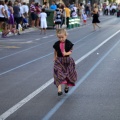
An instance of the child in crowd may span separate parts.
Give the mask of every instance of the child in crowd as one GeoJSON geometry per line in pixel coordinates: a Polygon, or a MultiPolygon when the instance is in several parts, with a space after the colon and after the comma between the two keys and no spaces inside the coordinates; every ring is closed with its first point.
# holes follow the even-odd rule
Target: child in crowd
{"type": "Polygon", "coordinates": [[[54,22],[56,26],[56,30],[57,29],[61,28],[62,18],[62,13],[60,9],[58,7],[54,12],[54,22]]]}
{"type": "Polygon", "coordinates": [[[25,28],[25,30],[28,26],[29,25],[27,20],[23,15],[23,28],[25,28]]]}
{"type": "Polygon", "coordinates": [[[16,28],[16,24],[13,24],[12,26],[12,30],[11,31],[14,35],[18,34],[18,30],[16,28]]]}
{"type": "Polygon", "coordinates": [[[40,23],[41,27],[41,35],[43,30],[44,30],[44,34],[46,34],[47,22],[46,17],[47,19],[47,14],[45,13],[45,9],[43,8],[41,13],[40,14],[40,19],[41,25],[40,23]]]}
{"type": "Polygon", "coordinates": [[[3,38],[7,37],[8,33],[9,35],[10,30],[8,29],[8,25],[5,21],[2,25],[2,36],[3,38]]]}
{"type": "Polygon", "coordinates": [[[83,23],[85,26],[87,21],[87,17],[86,13],[83,13],[82,15],[83,21],[83,23]]]}
{"type": "Polygon", "coordinates": [[[55,42],[54,46],[53,44],[54,52],[54,83],[57,87],[58,89],[58,96],[62,95],[63,94],[62,91],[62,86],[60,85],[65,84],[64,92],[67,93],[68,93],[69,89],[69,86],[75,86],[75,83],[77,79],[77,73],[75,69],[75,63],[72,57],[69,56],[72,54],[73,45],[74,45],[71,41],[67,40],[67,33],[66,29],[61,28],[63,29],[58,29],[57,32],[57,36],[59,40],[60,41],[55,42]]]}

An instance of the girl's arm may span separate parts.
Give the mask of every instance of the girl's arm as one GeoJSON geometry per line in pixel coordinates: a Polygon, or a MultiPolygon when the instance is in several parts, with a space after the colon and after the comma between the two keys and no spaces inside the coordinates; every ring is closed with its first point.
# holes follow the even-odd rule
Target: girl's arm
{"type": "Polygon", "coordinates": [[[68,52],[64,51],[63,54],[65,56],[71,55],[72,54],[72,50],[71,50],[68,52]]]}
{"type": "Polygon", "coordinates": [[[57,53],[55,49],[54,52],[54,62],[57,58],[57,53]]]}

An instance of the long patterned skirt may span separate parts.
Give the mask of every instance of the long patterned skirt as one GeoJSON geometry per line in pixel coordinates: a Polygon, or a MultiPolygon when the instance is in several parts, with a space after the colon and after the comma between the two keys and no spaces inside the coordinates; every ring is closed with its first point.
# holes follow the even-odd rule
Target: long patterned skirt
{"type": "Polygon", "coordinates": [[[77,79],[77,73],[75,69],[75,63],[73,59],[74,58],[68,57],[58,57],[56,61],[55,59],[54,68],[54,83],[56,86],[57,87],[61,84],[67,84],[69,86],[74,86],[77,79]]]}

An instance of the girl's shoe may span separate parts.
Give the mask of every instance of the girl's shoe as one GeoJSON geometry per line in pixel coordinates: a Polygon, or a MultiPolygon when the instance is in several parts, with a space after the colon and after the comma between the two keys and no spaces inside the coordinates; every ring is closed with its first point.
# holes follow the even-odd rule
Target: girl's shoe
{"type": "Polygon", "coordinates": [[[61,96],[63,93],[62,92],[58,92],[58,96],[61,96]]]}
{"type": "Polygon", "coordinates": [[[69,89],[69,87],[65,87],[64,90],[65,93],[68,93],[69,89]]]}

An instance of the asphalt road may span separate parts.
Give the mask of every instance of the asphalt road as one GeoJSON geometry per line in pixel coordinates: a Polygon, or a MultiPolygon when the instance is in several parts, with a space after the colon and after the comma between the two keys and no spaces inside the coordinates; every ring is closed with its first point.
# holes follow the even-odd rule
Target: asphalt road
{"type": "Polygon", "coordinates": [[[64,93],[61,97],[57,95],[57,89],[53,82],[53,45],[55,41],[57,41],[55,30],[48,30],[46,35],[40,35],[40,31],[36,30],[31,32],[24,33],[19,36],[11,36],[7,38],[0,38],[0,120],[120,120],[120,59],[120,19],[114,16],[100,16],[101,23],[100,24],[101,28],[93,32],[93,27],[91,23],[91,19],[89,19],[87,25],[82,26],[78,28],[68,30],[68,39],[72,41],[76,45],[74,45],[72,57],[74,58],[76,64],[76,68],[78,75],[78,79],[75,87],[70,88],[68,95],[64,93]]]}

